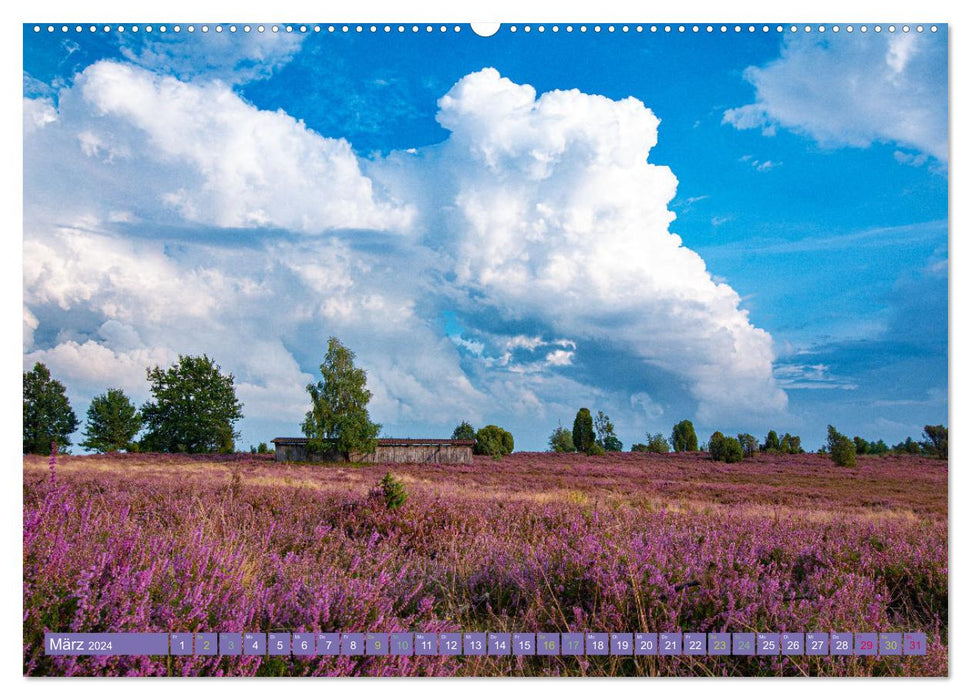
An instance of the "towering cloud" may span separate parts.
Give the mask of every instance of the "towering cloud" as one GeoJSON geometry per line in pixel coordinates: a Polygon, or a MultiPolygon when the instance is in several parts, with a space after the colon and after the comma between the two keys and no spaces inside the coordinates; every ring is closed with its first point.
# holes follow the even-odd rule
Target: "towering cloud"
{"type": "MultiPolygon", "coordinates": [[[[782,411],[787,399],[772,378],[773,355],[770,335],[751,324],[737,294],[726,284],[714,282],[700,257],[669,229],[674,216],[667,208],[678,182],[670,170],[647,161],[658,136],[658,118],[636,98],[617,101],[573,91],[553,91],[538,97],[532,86],[515,84],[490,68],[464,77],[439,101],[438,121],[452,133],[445,143],[403,165],[412,181],[437,198],[426,205],[425,220],[433,244],[448,253],[456,289],[471,316],[527,319],[554,337],[567,337],[581,345],[596,342],[683,379],[704,417],[782,411]]],[[[632,392],[651,391],[653,387],[632,387],[632,392]]]]}

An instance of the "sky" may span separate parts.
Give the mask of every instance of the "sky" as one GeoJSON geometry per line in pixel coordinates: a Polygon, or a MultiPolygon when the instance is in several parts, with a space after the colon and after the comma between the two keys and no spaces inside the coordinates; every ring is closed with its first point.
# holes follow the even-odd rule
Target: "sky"
{"type": "Polygon", "coordinates": [[[235,376],[243,411],[238,447],[298,434],[330,335],[355,351],[374,395],[369,409],[387,437],[447,437],[461,420],[509,428],[519,449],[542,450],[556,425],[570,426],[579,406],[609,413],[626,448],[689,417],[703,440],[712,432],[797,433],[811,449],[824,442],[827,423],[850,435],[896,442],[948,416],[947,28],[934,32],[748,32],[628,32],[503,29],[486,39],[469,31],[341,32],[194,32],[42,31],[24,27],[23,366],[44,362],[64,385],[81,423],[92,397],[117,386],[139,403],[150,399],[145,369],[204,352],[235,376]]]}

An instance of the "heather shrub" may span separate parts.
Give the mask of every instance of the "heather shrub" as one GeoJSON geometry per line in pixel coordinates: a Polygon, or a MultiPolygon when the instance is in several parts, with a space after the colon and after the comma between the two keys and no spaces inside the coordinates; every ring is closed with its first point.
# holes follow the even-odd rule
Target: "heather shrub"
{"type": "Polygon", "coordinates": [[[828,427],[827,450],[833,463],[838,466],[847,467],[854,467],[856,464],[856,447],[853,441],[846,436],[840,433],[830,424],[828,427]]]}

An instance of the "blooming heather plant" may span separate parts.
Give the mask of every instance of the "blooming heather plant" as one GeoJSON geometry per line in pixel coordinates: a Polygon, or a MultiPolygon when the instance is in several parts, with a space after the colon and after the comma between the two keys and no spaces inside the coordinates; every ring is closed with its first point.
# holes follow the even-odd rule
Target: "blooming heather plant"
{"type": "Polygon", "coordinates": [[[368,507],[368,492],[389,466],[283,466],[256,455],[226,459],[143,455],[61,457],[56,488],[43,475],[43,458],[24,457],[24,674],[35,675],[947,675],[947,467],[943,462],[917,457],[861,458],[855,470],[840,469],[818,455],[759,455],[740,464],[714,463],[700,454],[615,453],[592,460],[582,454],[515,454],[498,464],[484,456],[471,465],[394,465],[397,478],[408,485],[409,497],[397,510],[368,507]],[[922,631],[928,633],[928,656],[919,657],[260,657],[52,657],[42,653],[44,631],[122,632],[285,631],[682,631],[922,631]]]}

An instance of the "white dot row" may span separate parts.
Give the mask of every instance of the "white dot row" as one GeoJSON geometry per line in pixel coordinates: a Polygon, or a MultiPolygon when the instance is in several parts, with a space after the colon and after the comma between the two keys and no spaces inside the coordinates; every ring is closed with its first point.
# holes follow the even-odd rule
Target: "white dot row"
{"type": "MultiPolygon", "coordinates": [[[[213,25],[176,25],[117,26],[47,25],[46,31],[50,33],[75,31],[104,32],[170,32],[207,33],[212,30],[217,33],[242,31],[262,33],[266,31],[292,33],[347,33],[408,32],[417,33],[423,30],[427,33],[453,31],[457,33],[463,31],[459,25],[394,25],[213,25]]],[[[845,31],[851,33],[857,30],[864,33],[871,31],[879,33],[885,30],[891,33],[898,31],[898,25],[863,25],[855,26],[823,25],[757,25],[623,25],[619,26],[555,25],[509,25],[501,28],[511,33],[535,31],[539,33],[564,31],[568,33],[592,31],[598,33],[605,30],[609,33],[619,31],[623,33],[634,32],[720,33],[790,32],[820,33],[845,31]]],[[[900,25],[899,30],[906,33],[913,29],[920,34],[925,31],[924,25],[900,25]]],[[[34,25],[33,30],[36,34],[46,30],[40,25],[34,25]]],[[[927,27],[931,33],[939,31],[937,25],[927,27]]]]}

